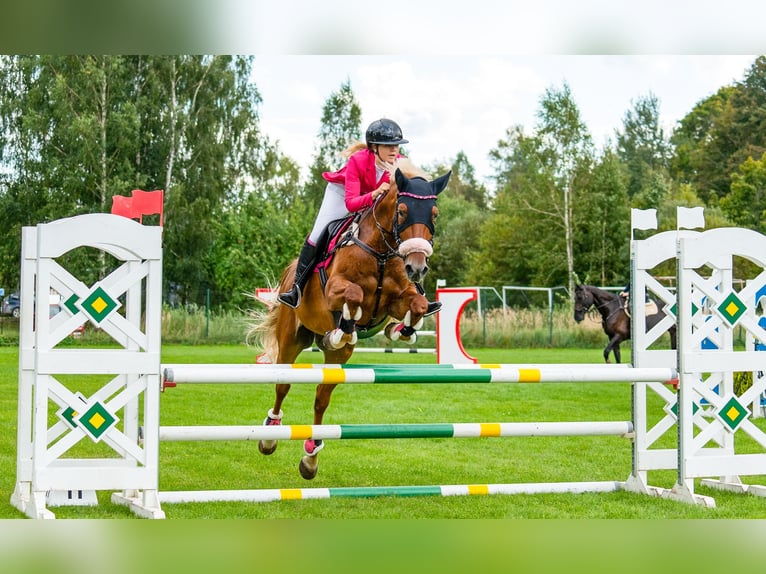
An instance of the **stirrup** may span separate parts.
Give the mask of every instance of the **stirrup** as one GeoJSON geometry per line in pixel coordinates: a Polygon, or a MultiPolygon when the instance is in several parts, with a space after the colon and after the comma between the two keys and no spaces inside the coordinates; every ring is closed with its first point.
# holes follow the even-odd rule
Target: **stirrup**
{"type": "Polygon", "coordinates": [[[428,303],[428,307],[426,312],[423,317],[427,317],[432,315],[438,312],[442,307],[442,302],[437,301],[435,302],[430,302],[428,303]]]}
{"type": "Polygon", "coordinates": [[[289,291],[284,293],[280,293],[277,298],[280,302],[291,308],[296,309],[300,305],[301,299],[301,291],[296,284],[289,291]]]}

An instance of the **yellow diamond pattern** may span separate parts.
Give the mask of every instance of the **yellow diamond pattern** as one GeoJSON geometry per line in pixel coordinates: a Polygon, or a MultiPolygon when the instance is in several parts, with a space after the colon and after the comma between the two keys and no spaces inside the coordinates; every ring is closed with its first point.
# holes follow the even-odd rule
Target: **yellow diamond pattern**
{"type": "Polygon", "coordinates": [[[98,429],[103,425],[106,420],[103,416],[98,413],[95,413],[94,416],[89,419],[89,423],[96,429],[98,429]]]}
{"type": "Polygon", "coordinates": [[[739,310],[739,306],[737,305],[732,301],[726,306],[726,312],[730,314],[731,316],[735,316],[739,310]]]}
{"type": "Polygon", "coordinates": [[[93,301],[93,302],[91,306],[98,314],[102,313],[105,308],[106,308],[108,304],[107,303],[103,298],[100,297],[93,301]]]}
{"type": "Polygon", "coordinates": [[[739,415],[740,415],[740,411],[734,407],[732,406],[731,408],[726,411],[726,415],[731,421],[736,420],[739,415]]]}

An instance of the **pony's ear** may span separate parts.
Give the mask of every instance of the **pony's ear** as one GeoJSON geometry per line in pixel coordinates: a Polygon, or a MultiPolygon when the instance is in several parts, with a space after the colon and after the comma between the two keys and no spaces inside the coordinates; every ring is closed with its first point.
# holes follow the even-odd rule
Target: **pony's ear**
{"type": "Polygon", "coordinates": [[[397,168],[395,172],[395,181],[397,188],[401,191],[405,190],[409,183],[409,180],[400,169],[397,168]]]}
{"type": "Polygon", "coordinates": [[[448,183],[451,176],[451,169],[450,171],[434,180],[431,182],[431,186],[436,195],[442,192],[446,187],[448,183]]]}

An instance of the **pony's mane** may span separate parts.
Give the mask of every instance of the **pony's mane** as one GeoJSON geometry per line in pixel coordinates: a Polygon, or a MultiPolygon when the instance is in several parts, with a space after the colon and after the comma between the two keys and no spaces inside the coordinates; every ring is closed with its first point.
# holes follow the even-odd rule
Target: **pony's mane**
{"type": "Polygon", "coordinates": [[[426,172],[416,165],[407,157],[401,157],[396,161],[396,166],[408,179],[419,177],[427,180],[431,180],[429,176],[426,172]]]}
{"type": "Polygon", "coordinates": [[[615,293],[608,291],[592,285],[585,285],[584,287],[588,290],[605,296],[610,299],[616,299],[619,297],[615,293]]]}

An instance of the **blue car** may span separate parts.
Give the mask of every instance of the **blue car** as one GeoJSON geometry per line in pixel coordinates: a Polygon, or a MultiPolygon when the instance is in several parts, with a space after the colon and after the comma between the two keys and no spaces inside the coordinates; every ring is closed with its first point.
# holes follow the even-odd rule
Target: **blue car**
{"type": "Polygon", "coordinates": [[[4,298],[0,307],[0,315],[9,316],[16,318],[20,317],[20,298],[18,294],[11,294],[4,298]]]}

